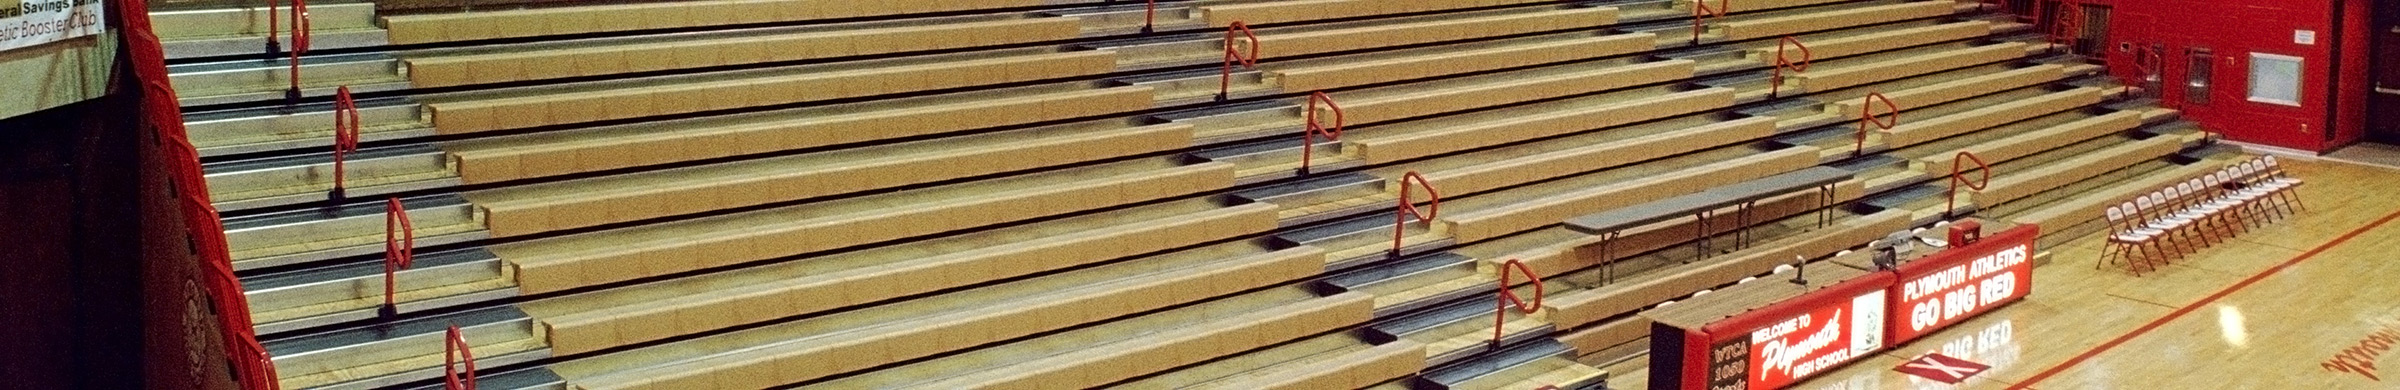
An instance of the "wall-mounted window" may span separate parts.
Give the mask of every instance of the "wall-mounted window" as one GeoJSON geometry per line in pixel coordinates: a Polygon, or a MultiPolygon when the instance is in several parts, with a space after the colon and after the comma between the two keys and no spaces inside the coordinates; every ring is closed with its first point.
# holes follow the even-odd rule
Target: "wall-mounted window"
{"type": "Polygon", "coordinates": [[[2249,101],[2301,107],[2301,92],[2303,59],[2299,57],[2261,53],[2251,53],[2250,70],[2249,101]]]}

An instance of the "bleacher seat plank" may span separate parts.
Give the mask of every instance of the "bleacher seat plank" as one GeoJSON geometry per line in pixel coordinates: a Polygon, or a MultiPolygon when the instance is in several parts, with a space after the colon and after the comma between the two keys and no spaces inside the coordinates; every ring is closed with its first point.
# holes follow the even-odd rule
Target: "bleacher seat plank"
{"type": "Polygon", "coordinates": [[[1971,192],[1971,199],[1978,205],[1988,207],[2025,197],[2139,163],[2172,154],[2182,149],[2184,143],[2171,137],[2157,137],[2149,139],[2129,142],[2017,172],[1996,172],[1986,190],[1971,192]]]}
{"type": "MultiPolygon", "coordinates": [[[[1299,390],[1360,388],[1418,372],[1425,368],[1424,345],[1410,341],[1400,340],[1378,345],[1339,349],[1290,361],[1229,377],[1219,378],[1203,383],[1177,383],[1165,381],[1147,380],[1111,387],[1116,389],[1139,390],[1143,389],[1162,390],[1299,390]]],[[[1241,359],[1251,355],[1245,353],[1225,360],[1241,359]]],[[[1350,336],[1328,336],[1334,338],[1342,338],[1350,336]]]]}
{"type": "Polygon", "coordinates": [[[1552,296],[1547,308],[1550,320],[1564,328],[1579,327],[1638,310],[1651,304],[1684,296],[1698,290],[1736,281],[1741,278],[1770,272],[1777,265],[1789,264],[1793,255],[1816,257],[1833,253],[1911,226],[1908,211],[1888,210],[1801,235],[1756,245],[1746,250],[1715,259],[1668,268],[1640,276],[1620,279],[1617,283],[1586,290],[1569,292],[1552,296]]]}
{"type": "Polygon", "coordinates": [[[2030,132],[2014,135],[2007,138],[1921,158],[1916,162],[1922,167],[1947,166],[1958,152],[1972,153],[1988,162],[2008,161],[2063,147],[2095,138],[2130,130],[2142,124],[2139,112],[2123,111],[2083,119],[2030,132]]]}
{"type": "MultiPolygon", "coordinates": [[[[1720,12],[1743,12],[1797,7],[1850,1],[1852,0],[1755,0],[1733,1],[1711,0],[1705,3],[1720,12]]],[[[1694,7],[1695,0],[1676,0],[1673,6],[1679,9],[1690,9],[1694,7]]]]}
{"type": "Polygon", "coordinates": [[[1095,131],[1079,127],[1039,128],[824,152],[468,192],[463,195],[483,210],[486,223],[493,237],[507,237],[842,194],[1183,148],[1191,142],[1191,126],[1184,123],[1095,131]]]}
{"type": "Polygon", "coordinates": [[[1084,51],[965,60],[948,62],[700,82],[484,100],[428,103],[432,123],[440,134],[456,134],[740,108],[1025,81],[1105,73],[1115,68],[1114,53],[1102,51],[1084,51]]]}
{"type": "MultiPolygon", "coordinates": [[[[467,183],[486,183],[746,155],[968,130],[989,126],[1006,126],[1131,111],[1149,107],[1152,101],[1149,87],[1122,87],[992,96],[974,94],[803,109],[752,120],[741,118],[695,120],[467,140],[442,145],[453,157],[460,177],[467,183]]],[[[1117,123],[1076,125],[1095,131],[1122,128],[1117,123]]]]}
{"type": "Polygon", "coordinates": [[[1803,13],[1754,19],[1729,21],[1714,25],[1715,30],[1720,32],[1726,40],[1740,40],[1773,38],[1785,35],[1902,20],[1950,15],[1953,11],[1954,3],[1945,1],[1926,1],[1890,5],[1855,8],[1831,11],[1803,13]]]}
{"type": "Polygon", "coordinates": [[[2165,171],[2143,175],[2134,180],[2112,185],[2098,190],[2077,194],[2073,198],[2044,205],[2039,208],[2008,217],[2011,222],[2019,225],[2036,224],[2044,227],[2046,236],[2051,229],[2064,229],[2104,218],[2106,209],[2173,184],[2215,171],[2216,167],[2205,164],[2194,164],[2175,167],[2165,171]]]}
{"type": "Polygon", "coordinates": [[[1277,34],[1263,34],[1258,40],[1260,58],[1276,58],[1362,49],[1459,40],[1607,25],[1615,23],[1617,11],[1613,8],[1582,8],[1532,12],[1516,12],[1468,17],[1449,16],[1413,22],[1277,34]]]}
{"type": "Polygon", "coordinates": [[[1205,5],[1198,8],[1210,26],[1225,27],[1236,21],[1256,25],[1429,11],[1539,2],[1544,0],[1420,0],[1404,2],[1373,0],[1297,0],[1205,5]]]}
{"type": "Polygon", "coordinates": [[[550,345],[557,351],[587,351],[806,314],[1126,257],[1270,230],[1275,226],[1274,206],[1258,204],[1222,208],[1206,201],[1184,201],[894,246],[530,302],[520,307],[551,329],[550,345]]]}
{"type": "Polygon", "coordinates": [[[2008,42],[1882,61],[1827,69],[1817,69],[1794,76],[1789,83],[1810,91],[1823,91],[1860,86],[1891,79],[1928,74],[1982,64],[2021,58],[2026,54],[2022,51],[2027,45],[2016,42],[2008,42]]]}
{"type": "Polygon", "coordinates": [[[1303,91],[1338,88],[1398,80],[1403,80],[1612,56],[1648,50],[1656,44],[1651,34],[1624,34],[1462,50],[1445,48],[1427,54],[1373,59],[1364,61],[1350,60],[1305,61],[1278,67],[1270,72],[1284,90],[1303,91]]]}
{"type": "Polygon", "coordinates": [[[1372,319],[1371,297],[1351,292],[1323,298],[1296,287],[1272,289],[1039,338],[807,386],[802,389],[961,389],[1035,389],[1095,387],[1142,374],[1200,362],[1327,331],[1350,327],[1372,319]]]}
{"type": "Polygon", "coordinates": [[[1471,194],[1539,180],[1608,168],[1765,137],[1775,133],[1774,119],[1770,117],[1754,117],[1641,136],[1548,153],[1497,160],[1458,169],[1435,171],[1424,175],[1429,181],[1439,183],[1442,189],[1457,194],[1471,194]]]}
{"type": "Polygon", "coordinates": [[[1877,130],[1885,144],[1895,147],[1915,145],[1972,131],[1989,128],[2026,119],[2097,104],[2104,98],[2100,88],[2086,87],[2046,94],[2036,97],[1979,108],[1956,114],[1928,119],[1910,121],[1888,130],[1877,130]]]}
{"type": "MultiPolygon", "coordinates": [[[[676,343],[664,349],[623,354],[605,362],[626,369],[579,378],[579,382],[647,382],[647,387],[724,385],[730,376],[744,388],[766,387],[815,379],[941,353],[1215,297],[1313,275],[1322,271],[1322,251],[1304,247],[1281,250],[1215,248],[1158,256],[1055,275],[766,326],[676,343]]],[[[550,334],[553,339],[572,337],[614,337],[604,331],[587,334],[550,334]]]]}
{"type": "Polygon", "coordinates": [[[1728,106],[1733,102],[1734,89],[1710,88],[1661,95],[1637,97],[1620,94],[1547,103],[1412,123],[1364,132],[1346,140],[1346,147],[1357,147],[1359,156],[1372,163],[1385,163],[1453,151],[1638,122],[1728,106]]]}
{"type": "MultiPolygon", "coordinates": [[[[1687,78],[1693,74],[1695,62],[1687,60],[1672,60],[1549,74],[1516,72],[1433,82],[1425,85],[1409,85],[1334,93],[1353,123],[1371,123],[1587,93],[1639,85],[1647,81],[1687,78]]],[[[1352,74],[1362,77],[1382,78],[1415,71],[1415,66],[1387,70],[1373,64],[1361,64],[1372,70],[1352,74]]],[[[1646,47],[1651,41],[1644,37],[1639,43],[1646,47]]]]}
{"type": "MultiPolygon", "coordinates": [[[[1876,53],[1914,46],[1986,36],[1990,33],[1991,23],[1986,21],[1968,21],[1913,28],[1843,36],[1819,40],[1807,40],[1802,42],[1807,49],[1807,54],[1816,58],[1837,58],[1876,53]]],[[[1771,66],[1775,60],[1773,49],[1754,49],[1753,56],[1771,66]]],[[[1794,58],[1799,57],[1798,47],[1786,55],[1794,58]]]]}
{"type": "Polygon", "coordinates": [[[794,206],[600,232],[490,246],[490,250],[509,263],[521,289],[530,294],[707,268],[998,223],[1098,208],[1232,186],[1234,166],[1222,162],[1182,166],[1158,159],[1130,162],[1046,172],[1003,179],[794,206]]]}
{"type": "Polygon", "coordinates": [[[1566,216],[1587,214],[1636,204],[1646,200],[1699,192],[1708,189],[1816,165],[1818,149],[1804,146],[1746,156],[1598,187],[1578,189],[1510,202],[1504,207],[1496,204],[1487,209],[1471,209],[1443,219],[1443,230],[1463,242],[1478,241],[1560,222],[1566,216]]]}
{"type": "Polygon", "coordinates": [[[1557,336],[1556,339],[1574,349],[1578,355],[1587,355],[1601,352],[1609,348],[1648,337],[1652,323],[1649,319],[1638,316],[1628,316],[1621,318],[1593,325],[1557,336]]]}
{"type": "MultiPolygon", "coordinates": [[[[1883,95],[1892,100],[1893,104],[1904,109],[1930,106],[1968,99],[2010,89],[2025,87],[2058,80],[2065,77],[2064,68],[2058,65],[2046,64],[2018,69],[1986,74],[1929,85],[1887,92],[1883,95]]],[[[1855,116],[1860,112],[1859,99],[1845,99],[1828,104],[1834,112],[1855,116]]]]}
{"type": "Polygon", "coordinates": [[[609,4],[488,11],[394,15],[381,18],[394,44],[411,44],[541,36],[765,23],[1033,6],[1044,4],[1042,0],[892,0],[865,2],[850,0],[708,0],[609,4]]]}
{"type": "Polygon", "coordinates": [[[899,27],[824,31],[766,36],[751,36],[642,44],[404,59],[409,79],[414,87],[423,88],[508,82],[815,59],[1009,44],[1075,38],[1081,26],[1072,18],[1023,18],[1000,20],[899,27]],[[511,67],[523,68],[512,71],[491,71],[511,67]],[[651,61],[661,57],[673,61],[651,61]]]}

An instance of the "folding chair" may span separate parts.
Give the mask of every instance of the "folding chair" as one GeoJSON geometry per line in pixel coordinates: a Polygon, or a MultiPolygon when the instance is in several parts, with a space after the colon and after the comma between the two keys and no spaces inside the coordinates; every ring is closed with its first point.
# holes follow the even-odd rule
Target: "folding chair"
{"type": "Polygon", "coordinates": [[[2109,225],[2108,242],[2110,246],[2095,263],[2095,269],[2099,269],[2103,264],[2110,264],[2112,259],[2123,261],[2138,278],[2142,271],[2133,266],[2139,260],[2144,268],[2156,269],[2148,260],[2163,254],[2165,250],[2159,246],[2159,239],[2166,231],[2149,226],[2138,218],[2136,201],[2128,201],[2107,208],[2106,213],[2109,225]]]}

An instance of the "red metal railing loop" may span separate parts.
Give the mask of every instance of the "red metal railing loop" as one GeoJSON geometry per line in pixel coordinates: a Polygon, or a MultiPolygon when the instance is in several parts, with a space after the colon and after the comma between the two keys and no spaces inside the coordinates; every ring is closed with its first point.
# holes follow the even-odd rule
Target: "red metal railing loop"
{"type": "Polygon", "coordinates": [[[332,188],[329,192],[329,199],[334,203],[341,203],[346,197],[346,159],[357,151],[362,125],[359,112],[347,86],[343,86],[336,89],[333,114],[334,120],[333,171],[332,188]]]}
{"type": "Polygon", "coordinates": [[[476,386],[476,366],[468,343],[457,326],[453,323],[447,330],[445,337],[443,379],[446,390],[474,390],[476,386]]]}
{"type": "Polygon", "coordinates": [[[1506,319],[1506,311],[1512,304],[1526,314],[1532,314],[1541,309],[1545,293],[1541,277],[1528,266],[1515,258],[1503,263],[1498,271],[1499,287],[1497,297],[1494,333],[1491,344],[1495,348],[1499,347],[1504,337],[1503,327],[1506,319]],[[1512,272],[1525,276],[1534,288],[1534,297],[1530,304],[1520,298],[1510,287],[1514,284],[1511,278],[1512,272]]]}
{"type": "Polygon", "coordinates": [[[1955,212],[1956,194],[1959,184],[1966,183],[1969,188],[1976,191],[1983,191],[1988,187],[1991,176],[1991,169],[1987,163],[1971,152],[1961,151],[1954,158],[1952,171],[1949,181],[1949,193],[1945,216],[1951,215],[1955,212]],[[1968,181],[1964,179],[1963,164],[1969,161],[1974,162],[1982,174],[1980,182],[1968,181]]]}
{"type": "Polygon", "coordinates": [[[301,87],[301,56],[311,49],[311,21],[306,6],[306,0],[293,0],[292,21],[292,46],[289,52],[289,86],[286,92],[286,104],[296,104],[300,97],[301,87]]]}
{"type": "Polygon", "coordinates": [[[1157,0],[1148,0],[1145,13],[1145,23],[1140,32],[1144,34],[1155,33],[1155,16],[1157,12],[1157,0]]]}
{"type": "Polygon", "coordinates": [[[2055,50],[2062,44],[2066,45],[2071,53],[2077,50],[2075,44],[2083,26],[2083,12],[2079,2],[2069,1],[2055,2],[2056,7],[2053,11],[2054,18],[2049,30],[2049,41],[2051,50],[2055,50]]]}
{"type": "Polygon", "coordinates": [[[1259,50],[1259,39],[1244,22],[1236,21],[1229,24],[1224,43],[1225,53],[1220,92],[1216,97],[1216,101],[1224,101],[1230,98],[1230,81],[1235,65],[1239,64],[1249,69],[1256,70],[1259,50]],[[1247,37],[1250,48],[1246,54],[1237,49],[1236,37],[1247,37]]]}
{"type": "Polygon", "coordinates": [[[1438,215],[1441,196],[1436,188],[1418,172],[1408,171],[1399,182],[1400,187],[1393,237],[1393,243],[1389,255],[1397,259],[1402,253],[1405,225],[1409,217],[1413,216],[1431,226],[1438,215]],[[1429,200],[1429,208],[1422,210],[1418,209],[1413,202],[1410,189],[1412,183],[1425,189],[1429,200]]]}
{"type": "Polygon", "coordinates": [[[1780,96],[1780,88],[1784,83],[1785,77],[1784,70],[1789,67],[1795,73],[1807,71],[1813,61],[1813,52],[1804,44],[1793,36],[1784,36],[1778,43],[1775,66],[1772,78],[1771,96],[1780,96]],[[1799,62],[1795,63],[1788,57],[1787,48],[1797,47],[1801,55],[1799,62]]]}
{"type": "Polygon", "coordinates": [[[1870,124],[1880,129],[1889,130],[1897,126],[1900,120],[1900,111],[1892,100],[1879,92],[1872,92],[1861,102],[1862,112],[1858,128],[1854,136],[1854,148],[1853,157],[1863,156],[1863,144],[1870,124]],[[1887,109],[1889,121],[1874,113],[1873,107],[1876,102],[1881,102],[1887,109]]]}
{"type": "Polygon", "coordinates": [[[1729,8],[1729,0],[1720,0],[1720,4],[1713,8],[1707,5],[1705,0],[1695,0],[1693,7],[1693,32],[1692,41],[1695,45],[1700,42],[1705,29],[1704,19],[1711,18],[1722,20],[1729,8]]]}
{"type": "Polygon", "coordinates": [[[384,272],[384,306],[381,314],[386,317],[396,316],[397,312],[395,300],[396,288],[396,271],[412,267],[415,244],[413,224],[400,198],[392,197],[386,201],[386,230],[384,272]]]}
{"type": "Polygon", "coordinates": [[[1346,123],[1345,115],[1339,105],[1328,95],[1320,91],[1311,93],[1304,115],[1305,123],[1302,163],[1298,170],[1299,175],[1309,175],[1313,157],[1313,150],[1316,145],[1316,137],[1322,133],[1326,141],[1338,141],[1346,123]],[[1329,128],[1320,120],[1320,111],[1318,107],[1320,103],[1329,108],[1333,115],[1333,123],[1329,128]]]}

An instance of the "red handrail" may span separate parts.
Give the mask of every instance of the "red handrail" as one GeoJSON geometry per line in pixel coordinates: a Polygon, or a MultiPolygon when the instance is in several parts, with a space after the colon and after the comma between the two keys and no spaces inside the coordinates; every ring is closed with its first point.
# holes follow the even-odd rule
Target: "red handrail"
{"type": "Polygon", "coordinates": [[[1784,69],[1790,68],[1795,72],[1806,72],[1813,61],[1813,52],[1793,36],[1784,36],[1778,43],[1775,66],[1772,78],[1771,96],[1779,96],[1781,87],[1784,83],[1784,69]],[[1798,47],[1803,57],[1796,65],[1787,57],[1787,47],[1798,47]]]}
{"type": "Polygon", "coordinates": [[[1541,277],[1528,266],[1515,258],[1503,263],[1498,271],[1499,287],[1496,300],[1494,335],[1492,341],[1494,347],[1499,346],[1504,335],[1503,329],[1505,322],[1507,309],[1512,303],[1524,313],[1531,314],[1541,309],[1544,295],[1544,288],[1541,277]],[[1534,298],[1530,306],[1511,290],[1512,282],[1510,278],[1512,269],[1525,276],[1534,288],[1534,298]]]}
{"type": "Polygon", "coordinates": [[[333,184],[328,198],[337,204],[346,197],[346,158],[357,151],[362,125],[359,113],[348,86],[342,86],[336,89],[334,107],[333,184]]]}
{"type": "Polygon", "coordinates": [[[1148,0],[1145,13],[1145,24],[1140,32],[1144,34],[1155,33],[1155,16],[1157,8],[1156,0],[1148,0]]]}
{"type": "Polygon", "coordinates": [[[292,47],[289,53],[289,87],[286,92],[286,98],[287,104],[296,103],[300,96],[300,57],[311,48],[311,21],[306,8],[306,0],[293,0],[292,47]]]}
{"type": "Polygon", "coordinates": [[[399,198],[393,197],[386,201],[386,230],[384,272],[384,314],[388,316],[397,314],[395,302],[396,271],[413,266],[413,255],[415,246],[413,225],[405,208],[399,198]]]}
{"type": "Polygon", "coordinates": [[[1313,148],[1316,143],[1315,139],[1318,134],[1323,134],[1327,141],[1338,141],[1346,122],[1345,115],[1339,105],[1328,95],[1320,91],[1311,93],[1304,115],[1305,123],[1303,150],[1303,160],[1298,172],[1301,176],[1309,174],[1313,158],[1313,148]],[[1318,107],[1320,102],[1331,108],[1334,117],[1332,126],[1329,128],[1323,125],[1319,118],[1318,107]]]}
{"type": "MultiPolygon", "coordinates": [[[[2126,93],[2130,98],[2133,94],[2134,85],[2147,85],[2150,76],[2158,76],[2163,82],[2164,58],[2159,48],[2145,45],[2137,45],[2135,64],[2137,73],[2126,87],[2126,93]]],[[[2162,100],[2160,104],[2171,106],[2170,102],[2162,100]]],[[[2160,93],[2163,91],[2149,91],[2153,93],[2160,93]]]]}
{"type": "Polygon", "coordinates": [[[451,324],[446,333],[444,353],[445,360],[443,378],[446,390],[474,390],[476,386],[476,368],[470,347],[457,325],[451,324]],[[459,369],[463,364],[463,370],[459,369]]]}
{"type": "Polygon", "coordinates": [[[1230,82],[1234,67],[1237,62],[1247,68],[1256,70],[1257,66],[1259,46],[1258,38],[1244,22],[1234,21],[1229,25],[1224,42],[1225,53],[1220,93],[1215,97],[1219,101],[1229,100],[1230,82]],[[1249,39],[1250,47],[1249,54],[1245,56],[1237,49],[1235,41],[1237,32],[1249,39]]]}
{"type": "MultiPolygon", "coordinates": [[[[279,386],[273,360],[257,340],[247,299],[233,270],[222,219],[210,200],[196,149],[190,141],[166,66],[166,56],[146,12],[129,12],[120,18],[125,39],[126,63],[139,87],[138,92],[142,106],[138,113],[146,129],[152,132],[153,145],[158,148],[157,160],[165,163],[175,208],[182,214],[184,237],[197,264],[202,293],[209,301],[208,310],[216,315],[219,337],[233,376],[244,390],[277,390],[279,386]]],[[[136,10],[149,9],[145,1],[120,0],[109,3],[117,9],[136,10]]]]}
{"type": "Polygon", "coordinates": [[[1869,124],[1885,130],[1889,130],[1899,125],[1900,111],[1892,100],[1879,92],[1872,92],[1862,100],[1862,116],[1856,133],[1854,137],[1854,148],[1853,157],[1863,156],[1863,144],[1869,124]],[[1873,113],[1872,108],[1877,101],[1882,102],[1887,109],[1889,118],[1888,122],[1873,113]]]}
{"type": "Polygon", "coordinates": [[[1402,253],[1404,231],[1408,216],[1414,216],[1431,226],[1438,215],[1441,196],[1436,188],[1417,171],[1409,171],[1401,178],[1393,238],[1393,243],[1390,255],[1396,258],[1402,253]],[[1413,183],[1424,188],[1430,201],[1429,208],[1421,212],[1411,201],[1410,183],[1413,183]]]}
{"type": "Polygon", "coordinates": [[[1952,172],[1950,176],[1948,202],[1946,208],[1945,217],[1955,212],[1955,196],[1959,183],[1967,182],[1969,188],[1978,191],[1982,191],[1988,186],[1991,174],[1991,170],[1988,164],[1971,152],[1961,151],[1954,158],[1952,172]],[[1967,161],[1973,161],[1978,167],[1982,174],[1981,183],[1969,182],[1963,178],[1962,164],[1967,161]]]}
{"type": "Polygon", "coordinates": [[[2070,1],[2054,2],[2058,8],[2054,10],[2055,19],[2050,27],[2049,41],[2052,50],[2056,50],[2062,42],[2066,44],[2070,52],[2076,50],[2074,44],[2078,37],[2074,36],[2082,31],[2083,23],[2083,12],[2078,2],[2070,1]]]}
{"type": "Polygon", "coordinates": [[[1699,44],[1704,31],[1704,18],[1712,17],[1720,20],[1724,17],[1729,6],[1729,0],[1720,0],[1720,5],[1715,8],[1709,7],[1704,0],[1695,0],[1693,8],[1693,34],[1692,43],[1699,44]]]}

